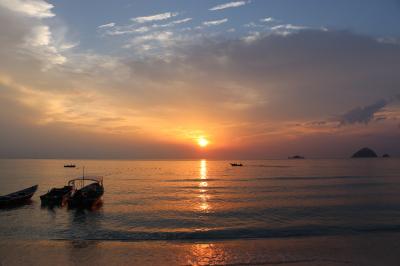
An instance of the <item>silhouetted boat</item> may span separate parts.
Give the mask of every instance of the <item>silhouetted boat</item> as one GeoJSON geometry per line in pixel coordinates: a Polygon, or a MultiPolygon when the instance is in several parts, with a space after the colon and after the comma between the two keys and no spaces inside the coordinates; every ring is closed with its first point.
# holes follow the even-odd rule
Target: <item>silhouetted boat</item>
{"type": "Polygon", "coordinates": [[[8,207],[17,205],[22,204],[26,202],[33,196],[36,191],[38,187],[38,185],[37,185],[30,187],[4,196],[0,196],[0,207],[8,207]]]}
{"type": "Polygon", "coordinates": [[[86,177],[84,176],[79,178],[73,179],[68,182],[68,185],[73,187],[74,191],[72,195],[68,201],[68,206],[72,208],[88,208],[96,204],[101,198],[104,192],[103,181],[103,177],[86,177]]]}
{"type": "Polygon", "coordinates": [[[305,159],[305,157],[299,155],[296,155],[288,157],[288,159],[305,159]]]}
{"type": "Polygon", "coordinates": [[[74,168],[77,166],[74,164],[67,164],[63,166],[66,168],[74,168]]]}
{"type": "Polygon", "coordinates": [[[73,191],[73,186],[65,186],[62,188],[52,188],[49,192],[45,194],[40,196],[41,201],[43,206],[44,205],[64,205],[70,197],[73,191]]]}
{"type": "Polygon", "coordinates": [[[239,163],[230,163],[232,167],[233,166],[234,167],[239,166],[243,166],[243,164],[239,163]]]}

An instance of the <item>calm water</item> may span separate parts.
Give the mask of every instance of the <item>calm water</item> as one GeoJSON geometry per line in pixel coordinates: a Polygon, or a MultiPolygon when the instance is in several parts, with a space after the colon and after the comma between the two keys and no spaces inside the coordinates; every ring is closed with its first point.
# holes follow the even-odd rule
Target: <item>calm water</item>
{"type": "Polygon", "coordinates": [[[5,239],[23,240],[80,239],[119,240],[207,240],[313,236],[323,236],[365,234],[372,232],[400,232],[400,159],[345,159],[341,160],[280,160],[242,161],[244,167],[231,167],[228,161],[113,161],[102,160],[72,161],[78,165],[77,169],[63,168],[65,160],[0,160],[0,194],[5,194],[39,183],[39,189],[31,203],[19,208],[0,210],[0,238],[5,239]],[[39,196],[52,187],[65,185],[69,178],[80,176],[84,164],[88,175],[104,175],[105,192],[102,206],[93,211],[79,211],[62,208],[41,208],[39,196]]]}

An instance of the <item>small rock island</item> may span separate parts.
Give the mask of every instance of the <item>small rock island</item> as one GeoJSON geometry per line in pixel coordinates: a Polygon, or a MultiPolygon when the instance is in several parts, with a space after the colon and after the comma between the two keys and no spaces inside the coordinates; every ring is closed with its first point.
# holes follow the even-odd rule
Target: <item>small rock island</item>
{"type": "Polygon", "coordinates": [[[366,147],[361,149],[352,155],[352,158],[374,158],[378,157],[377,154],[371,149],[366,147]]]}

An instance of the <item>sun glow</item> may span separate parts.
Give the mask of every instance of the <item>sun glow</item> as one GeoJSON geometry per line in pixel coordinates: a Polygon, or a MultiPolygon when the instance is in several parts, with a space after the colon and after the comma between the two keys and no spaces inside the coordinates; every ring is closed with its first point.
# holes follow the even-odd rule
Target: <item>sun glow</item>
{"type": "Polygon", "coordinates": [[[197,141],[199,146],[202,147],[206,147],[209,143],[209,142],[206,138],[202,137],[199,137],[197,141]]]}

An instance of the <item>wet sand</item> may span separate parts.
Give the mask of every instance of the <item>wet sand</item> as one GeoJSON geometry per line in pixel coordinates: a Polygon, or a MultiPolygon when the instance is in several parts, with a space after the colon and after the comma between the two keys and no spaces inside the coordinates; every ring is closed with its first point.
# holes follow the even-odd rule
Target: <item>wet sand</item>
{"type": "Polygon", "coordinates": [[[14,240],[8,241],[0,240],[0,259],[1,265],[149,265],[293,265],[297,266],[304,265],[400,265],[400,234],[377,234],[371,233],[362,235],[350,236],[318,237],[287,238],[273,239],[257,239],[218,241],[185,242],[179,241],[141,241],[135,242],[78,240],[74,241],[30,241],[14,240]]]}

